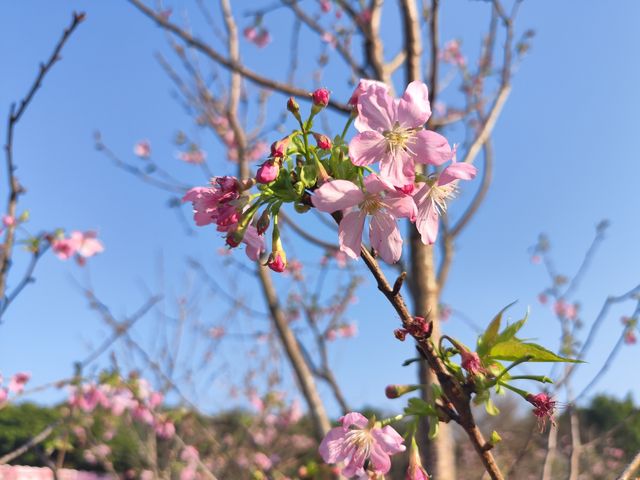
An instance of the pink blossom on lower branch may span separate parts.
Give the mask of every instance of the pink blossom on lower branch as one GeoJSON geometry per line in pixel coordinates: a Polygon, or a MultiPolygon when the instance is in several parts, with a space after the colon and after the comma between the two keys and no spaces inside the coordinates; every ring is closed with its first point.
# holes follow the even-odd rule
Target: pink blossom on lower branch
{"type": "Polygon", "coordinates": [[[533,413],[538,419],[538,424],[540,428],[540,431],[543,431],[546,425],[546,421],[550,420],[553,426],[555,423],[554,416],[556,408],[556,402],[547,393],[540,393],[535,395],[531,394],[527,395],[526,400],[534,406],[533,413]]]}
{"type": "Polygon", "coordinates": [[[320,211],[332,213],[344,209],[352,209],[342,217],[339,227],[339,237],[340,249],[352,258],[360,257],[360,248],[366,216],[371,216],[369,234],[371,245],[386,263],[396,263],[401,256],[403,241],[396,222],[397,218],[409,218],[412,222],[417,214],[416,206],[411,196],[397,191],[389,181],[375,174],[370,174],[364,181],[364,191],[354,183],[346,180],[334,180],[326,183],[316,190],[312,200],[313,205],[320,211]]]}
{"type": "Polygon", "coordinates": [[[331,464],[342,463],[343,465],[341,473],[348,478],[366,475],[364,466],[368,459],[367,470],[377,474],[385,474],[390,471],[391,463],[390,456],[405,450],[402,437],[390,426],[381,426],[380,422],[372,423],[360,413],[352,412],[340,418],[341,426],[331,429],[320,444],[319,452],[325,462],[331,464]]]}

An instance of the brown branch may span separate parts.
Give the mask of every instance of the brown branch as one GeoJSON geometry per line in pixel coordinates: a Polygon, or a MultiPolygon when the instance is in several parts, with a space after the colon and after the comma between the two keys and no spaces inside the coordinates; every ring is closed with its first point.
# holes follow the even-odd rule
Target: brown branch
{"type": "MultiPolygon", "coordinates": [[[[38,74],[27,94],[19,103],[17,109],[15,103],[11,105],[8,117],[5,148],[9,193],[6,215],[15,219],[19,195],[25,192],[15,176],[15,166],[13,156],[13,143],[14,129],[40,87],[46,75],[57,62],[61,59],[60,54],[65,44],[76,29],[85,18],[85,14],[74,12],[71,23],[64,31],[47,62],[40,65],[38,74]]],[[[11,261],[11,256],[15,238],[16,223],[14,222],[6,228],[5,238],[0,253],[0,301],[4,303],[7,276],[11,261]]]]}
{"type": "MultiPolygon", "coordinates": [[[[420,24],[417,6],[415,0],[400,0],[400,6],[402,15],[405,38],[404,41],[404,47],[406,54],[406,83],[410,83],[411,81],[422,80],[421,61],[422,49],[420,24]]],[[[435,91],[430,84],[431,92],[432,97],[435,91]]]]}
{"type": "Polygon", "coordinates": [[[637,471],[640,467],[640,453],[639,451],[631,462],[618,478],[618,480],[632,480],[632,474],[637,471]]]}
{"type": "Polygon", "coordinates": [[[466,227],[469,222],[476,213],[486,197],[492,180],[494,159],[493,150],[490,140],[488,140],[483,144],[484,157],[483,174],[480,186],[471,203],[457,222],[451,229],[450,234],[454,238],[458,236],[462,230],[466,227]]]}
{"type": "MultiPolygon", "coordinates": [[[[488,445],[477,426],[471,412],[469,395],[455,378],[447,370],[444,364],[438,355],[433,344],[429,338],[421,337],[416,340],[421,351],[424,355],[431,369],[435,374],[446,396],[455,408],[458,416],[455,420],[466,432],[490,477],[495,480],[503,478],[493,456],[487,447],[488,445]]],[[[361,247],[361,255],[364,262],[376,280],[379,289],[391,304],[398,314],[405,328],[411,327],[414,322],[414,318],[410,313],[401,294],[395,292],[387,280],[378,263],[365,246],[361,247]]]]}
{"type": "Polygon", "coordinates": [[[24,444],[18,448],[0,457],[0,465],[6,464],[19,457],[26,452],[44,441],[49,437],[57,426],[61,424],[60,420],[53,422],[47,426],[39,433],[30,439],[24,444]]]}
{"type": "MultiPolygon", "coordinates": [[[[316,21],[308,15],[300,7],[297,0],[281,0],[286,5],[293,11],[297,18],[315,32],[322,37],[330,33],[316,21]]],[[[335,48],[347,64],[358,77],[365,78],[369,76],[364,69],[353,57],[351,53],[345,47],[342,43],[336,41],[335,48]]]]}
{"type": "MultiPolygon", "coordinates": [[[[161,27],[175,35],[187,44],[205,55],[215,62],[241,75],[256,84],[271,90],[274,90],[286,95],[291,95],[304,100],[311,101],[309,91],[295,86],[265,77],[235,61],[223,55],[207,44],[165,18],[145,5],[141,0],[129,0],[135,7],[161,27]]],[[[351,108],[346,104],[334,100],[330,100],[328,106],[336,111],[344,113],[351,113],[351,108]]]]}
{"type": "Polygon", "coordinates": [[[329,251],[336,252],[339,250],[339,246],[335,244],[322,240],[309,233],[308,231],[304,229],[299,226],[282,211],[279,214],[279,219],[289,226],[295,233],[312,244],[329,251]]]}

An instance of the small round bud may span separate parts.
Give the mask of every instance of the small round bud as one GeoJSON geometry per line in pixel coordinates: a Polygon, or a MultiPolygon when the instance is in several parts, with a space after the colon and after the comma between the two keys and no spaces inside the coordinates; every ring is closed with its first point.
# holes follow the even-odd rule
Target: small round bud
{"type": "Polygon", "coordinates": [[[312,98],[314,106],[323,108],[327,106],[329,102],[330,93],[327,89],[323,88],[319,88],[312,93],[312,98]]]}
{"type": "Polygon", "coordinates": [[[276,162],[271,160],[262,164],[258,170],[256,176],[256,180],[258,183],[267,184],[272,182],[278,177],[279,171],[279,167],[276,162]]]}

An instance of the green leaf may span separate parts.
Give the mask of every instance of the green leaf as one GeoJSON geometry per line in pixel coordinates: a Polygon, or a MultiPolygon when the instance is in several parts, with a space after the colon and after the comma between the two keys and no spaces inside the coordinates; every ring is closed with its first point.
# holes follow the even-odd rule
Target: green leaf
{"type": "Polygon", "coordinates": [[[495,445],[496,444],[502,441],[502,439],[498,432],[494,430],[491,435],[490,438],[491,443],[495,445]]]}
{"type": "Polygon", "coordinates": [[[436,417],[431,417],[429,423],[429,431],[428,435],[429,439],[433,439],[437,436],[439,428],[439,419],[436,417]]]}
{"type": "Polygon", "coordinates": [[[478,338],[477,345],[477,352],[480,357],[484,357],[495,343],[500,329],[503,313],[509,308],[517,302],[512,302],[512,303],[503,308],[493,319],[483,334],[478,338]]]}
{"type": "Polygon", "coordinates": [[[404,412],[406,415],[427,416],[433,416],[437,414],[433,406],[428,403],[417,397],[414,397],[409,399],[407,407],[405,407],[404,412]]]}
{"type": "Polygon", "coordinates": [[[530,362],[561,362],[584,363],[579,360],[571,359],[557,355],[541,346],[534,343],[527,343],[512,339],[508,341],[496,344],[490,350],[489,355],[492,359],[515,361],[527,356],[531,357],[530,362]]]}
{"type": "Polygon", "coordinates": [[[300,173],[300,178],[305,187],[309,188],[315,185],[317,181],[318,171],[316,164],[307,164],[302,167],[300,173]]]}
{"type": "Polygon", "coordinates": [[[485,409],[488,414],[492,416],[498,416],[500,412],[491,399],[489,398],[485,403],[485,409]]]}
{"type": "Polygon", "coordinates": [[[499,334],[495,342],[495,344],[501,343],[512,339],[521,328],[523,327],[527,320],[529,315],[529,311],[527,311],[525,317],[518,321],[506,327],[503,332],[499,334]]]}

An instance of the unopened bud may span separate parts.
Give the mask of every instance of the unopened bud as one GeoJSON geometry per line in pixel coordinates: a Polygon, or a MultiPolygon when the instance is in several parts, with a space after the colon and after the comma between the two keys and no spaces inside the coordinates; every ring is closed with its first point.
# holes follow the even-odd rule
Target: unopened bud
{"type": "Polygon", "coordinates": [[[256,176],[256,180],[258,183],[267,184],[272,182],[278,177],[279,171],[279,166],[274,160],[269,160],[261,165],[258,170],[256,176]]]}
{"type": "Polygon", "coordinates": [[[407,330],[403,329],[398,329],[394,330],[394,335],[398,340],[403,341],[406,339],[407,330]]]}
{"type": "Polygon", "coordinates": [[[332,143],[330,139],[325,135],[317,133],[313,133],[313,135],[316,141],[317,147],[323,150],[330,150],[332,147],[332,143]]]}
{"type": "Polygon", "coordinates": [[[282,139],[275,142],[271,145],[271,156],[275,158],[281,158],[286,155],[288,146],[290,141],[290,137],[286,137],[282,139]]]}
{"type": "Polygon", "coordinates": [[[270,213],[268,209],[265,209],[259,218],[256,226],[257,232],[259,235],[263,235],[269,227],[270,223],[270,213]]]}
{"type": "Polygon", "coordinates": [[[385,394],[387,398],[392,399],[398,398],[401,396],[416,390],[420,388],[419,385],[388,385],[385,389],[385,394]]]}
{"type": "Polygon", "coordinates": [[[286,268],[287,263],[286,258],[284,251],[278,251],[272,253],[267,264],[270,269],[274,271],[279,273],[283,272],[286,268]]]}
{"type": "Polygon", "coordinates": [[[240,232],[236,231],[232,231],[234,232],[229,232],[226,238],[226,244],[231,248],[236,248],[241,242],[243,238],[243,236],[240,232]]]}
{"type": "Polygon", "coordinates": [[[301,121],[300,112],[299,114],[300,109],[299,105],[296,100],[292,97],[291,96],[287,102],[287,110],[299,121],[301,121]]]}

